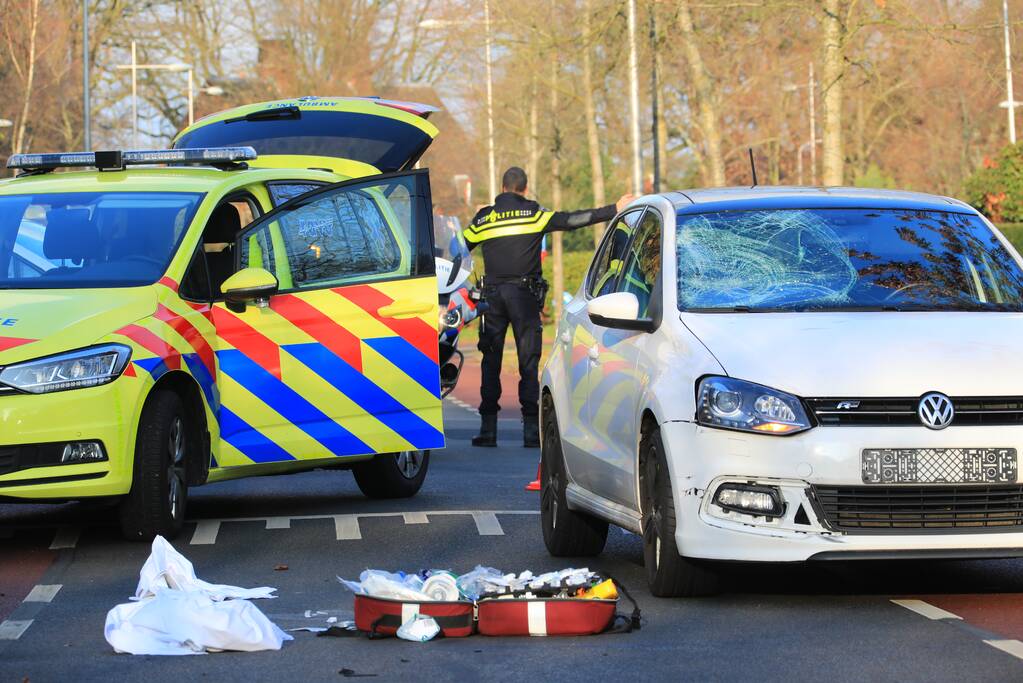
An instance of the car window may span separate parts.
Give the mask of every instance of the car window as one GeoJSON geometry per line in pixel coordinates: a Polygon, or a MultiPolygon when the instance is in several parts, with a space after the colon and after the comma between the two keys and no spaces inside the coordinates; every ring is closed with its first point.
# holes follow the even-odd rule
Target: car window
{"type": "Polygon", "coordinates": [[[323,186],[323,183],[304,181],[274,181],[267,184],[267,189],[270,195],[273,207],[276,207],[285,203],[293,198],[319,188],[323,186]]]}
{"type": "Polygon", "coordinates": [[[592,297],[613,292],[618,275],[621,270],[622,261],[632,232],[643,211],[639,209],[625,214],[614,223],[601,246],[600,251],[594,261],[587,279],[587,293],[592,297]]]}
{"type": "Polygon", "coordinates": [[[335,192],[321,193],[280,214],[243,237],[241,245],[242,266],[266,268],[277,275],[282,290],[326,287],[357,280],[409,276],[411,260],[406,246],[412,243],[411,233],[413,205],[408,177],[368,183],[335,192]]]}
{"type": "Polygon", "coordinates": [[[0,197],[0,289],[73,289],[87,287],[126,287],[153,284],[163,275],[202,198],[202,194],[169,192],[77,192],[10,195],[0,197]],[[15,265],[15,259],[28,266],[15,265]]]}
{"type": "Polygon", "coordinates": [[[661,241],[662,233],[660,215],[655,211],[651,210],[646,212],[635,231],[637,235],[630,246],[624,265],[624,276],[619,279],[617,291],[633,293],[639,301],[639,318],[648,318],[651,299],[654,287],[661,270],[661,241]]]}

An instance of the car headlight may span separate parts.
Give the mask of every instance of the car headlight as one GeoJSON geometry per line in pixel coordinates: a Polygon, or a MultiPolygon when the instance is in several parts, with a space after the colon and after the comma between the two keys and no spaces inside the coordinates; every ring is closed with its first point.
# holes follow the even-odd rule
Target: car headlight
{"type": "Polygon", "coordinates": [[[727,377],[712,376],[701,379],[698,386],[698,423],[704,426],[767,434],[786,435],[810,429],[812,425],[800,399],[795,396],[760,385],[727,377]]]}
{"type": "Polygon", "coordinates": [[[124,371],[131,354],[131,348],[120,344],[108,344],[34,360],[4,367],[0,374],[0,383],[24,392],[40,394],[101,385],[113,381],[124,371]]]}

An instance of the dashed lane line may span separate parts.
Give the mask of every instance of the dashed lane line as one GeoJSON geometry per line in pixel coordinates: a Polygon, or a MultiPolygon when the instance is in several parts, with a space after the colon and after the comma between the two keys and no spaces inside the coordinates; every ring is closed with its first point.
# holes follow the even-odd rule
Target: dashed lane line
{"type": "Polygon", "coordinates": [[[348,540],[361,540],[362,536],[357,515],[335,515],[334,520],[337,541],[348,540]]]}
{"type": "Polygon", "coordinates": [[[23,602],[30,603],[34,602],[39,603],[50,603],[62,588],[62,584],[54,584],[50,585],[36,585],[24,599],[23,602]]]}
{"type": "Polygon", "coordinates": [[[491,512],[474,512],[472,515],[478,531],[481,536],[500,536],[505,534],[496,515],[491,512]]]}
{"type": "Polygon", "coordinates": [[[334,522],[336,539],[340,541],[353,540],[361,540],[362,536],[359,522],[360,518],[401,517],[405,524],[429,524],[431,516],[468,515],[472,517],[480,536],[504,536],[504,531],[498,519],[498,515],[539,515],[539,510],[439,510],[434,511],[383,512],[377,513],[359,513],[340,515],[303,515],[287,517],[260,517],[193,520],[196,525],[189,545],[214,545],[217,540],[222,524],[229,522],[264,522],[267,529],[290,529],[293,522],[297,520],[330,520],[334,522]]]}
{"type": "Polygon", "coordinates": [[[221,523],[220,520],[202,520],[197,523],[196,528],[190,541],[190,545],[210,545],[215,544],[220,528],[221,523]]]}
{"type": "Polygon", "coordinates": [[[9,641],[18,640],[28,629],[34,621],[30,619],[28,620],[7,620],[0,623],[0,641],[9,641]]]}
{"type": "Polygon", "coordinates": [[[76,526],[60,527],[56,532],[54,539],[49,547],[50,550],[72,549],[75,548],[80,537],[81,529],[76,526]]]}
{"type": "Polygon", "coordinates": [[[961,620],[962,617],[932,605],[924,601],[915,599],[895,599],[890,601],[929,619],[934,620],[950,619],[961,620]]]}
{"type": "Polygon", "coordinates": [[[982,637],[982,641],[986,644],[1023,661],[1023,642],[1013,639],[1000,638],[966,622],[962,617],[918,599],[893,599],[891,602],[932,620],[960,627],[975,636],[979,634],[991,635],[988,637],[982,637]]]}

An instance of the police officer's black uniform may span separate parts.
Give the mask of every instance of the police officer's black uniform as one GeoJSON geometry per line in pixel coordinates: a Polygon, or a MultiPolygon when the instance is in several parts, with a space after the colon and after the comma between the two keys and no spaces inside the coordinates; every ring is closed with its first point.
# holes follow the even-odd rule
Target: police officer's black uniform
{"type": "Polygon", "coordinates": [[[484,295],[489,307],[485,314],[478,347],[483,354],[480,413],[482,417],[481,434],[472,440],[474,445],[496,446],[496,420],[501,392],[500,375],[506,331],[510,323],[516,341],[520,378],[518,391],[524,426],[524,446],[539,447],[538,414],[539,387],[538,366],[542,348],[542,328],[540,316],[547,287],[542,277],[541,258],[542,240],[547,233],[565,231],[611,220],[617,212],[614,204],[600,208],[570,212],[550,211],[515,192],[504,192],[497,196],[493,205],[481,209],[463,232],[469,248],[481,247],[485,266],[484,295]]]}

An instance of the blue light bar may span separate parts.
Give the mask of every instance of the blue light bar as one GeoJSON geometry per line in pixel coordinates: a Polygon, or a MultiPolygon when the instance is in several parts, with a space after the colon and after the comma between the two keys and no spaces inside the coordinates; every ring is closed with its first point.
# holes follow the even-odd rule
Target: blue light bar
{"type": "MultiPolygon", "coordinates": [[[[120,153],[120,167],[97,166],[97,153],[92,152],[26,154],[14,154],[7,160],[7,168],[29,171],[47,171],[65,167],[99,167],[105,170],[114,170],[130,165],[169,164],[196,164],[207,165],[232,164],[257,159],[257,152],[250,146],[233,147],[153,150],[128,150],[120,153]]],[[[101,158],[118,153],[100,152],[101,158]]]]}

